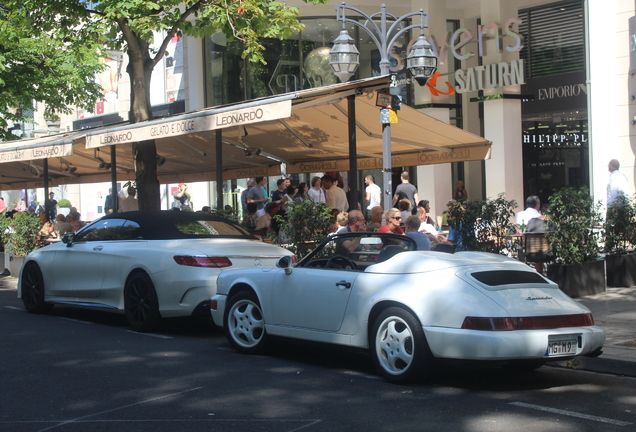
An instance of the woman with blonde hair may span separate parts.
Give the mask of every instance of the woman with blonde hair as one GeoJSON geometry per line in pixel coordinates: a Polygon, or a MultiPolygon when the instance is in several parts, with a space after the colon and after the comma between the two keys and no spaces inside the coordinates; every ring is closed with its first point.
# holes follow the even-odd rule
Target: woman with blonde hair
{"type": "Polygon", "coordinates": [[[387,233],[404,234],[403,230],[400,228],[401,218],[402,220],[401,212],[395,208],[391,208],[385,212],[386,225],[381,226],[378,230],[379,233],[387,233]]]}

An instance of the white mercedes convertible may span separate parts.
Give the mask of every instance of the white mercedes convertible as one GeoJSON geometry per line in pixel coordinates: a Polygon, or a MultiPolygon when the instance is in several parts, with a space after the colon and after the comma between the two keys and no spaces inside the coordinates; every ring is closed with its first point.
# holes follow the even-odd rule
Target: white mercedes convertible
{"type": "Polygon", "coordinates": [[[129,325],[136,331],[153,331],[163,318],[203,314],[209,318],[209,301],[216,291],[216,276],[225,270],[241,266],[275,265],[279,257],[292,255],[290,251],[259,241],[239,225],[226,219],[201,213],[168,211],[135,211],[108,215],[88,225],[76,233],[65,235],[62,241],[37,250],[27,256],[20,272],[18,295],[29,313],[47,313],[57,304],[67,305],[125,313],[129,325]]]}
{"type": "Polygon", "coordinates": [[[589,310],[560,291],[557,286],[521,262],[494,254],[467,252],[448,253],[433,251],[419,252],[408,237],[395,235],[372,233],[346,233],[329,237],[310,254],[294,266],[290,257],[282,257],[276,266],[251,267],[222,272],[217,281],[217,293],[211,300],[211,311],[215,324],[222,326],[231,345],[242,353],[261,353],[267,347],[270,336],[293,338],[362,348],[368,350],[380,375],[391,382],[405,382],[431,374],[436,361],[444,359],[482,361],[528,369],[538,368],[547,361],[570,358],[581,355],[599,356],[605,339],[604,330],[595,325],[589,310]]]}

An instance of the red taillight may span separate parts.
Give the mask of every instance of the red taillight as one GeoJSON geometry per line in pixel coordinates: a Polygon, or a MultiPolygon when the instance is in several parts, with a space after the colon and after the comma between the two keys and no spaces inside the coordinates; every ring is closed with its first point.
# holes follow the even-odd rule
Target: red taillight
{"type": "Polygon", "coordinates": [[[219,268],[232,266],[232,262],[226,257],[219,257],[197,256],[173,256],[175,262],[180,265],[198,267],[219,268]]]}
{"type": "Polygon", "coordinates": [[[592,314],[579,314],[575,315],[563,315],[536,317],[490,317],[486,318],[480,317],[466,317],[462,325],[462,329],[489,331],[529,330],[558,328],[577,327],[590,326],[594,325],[592,314]]]}

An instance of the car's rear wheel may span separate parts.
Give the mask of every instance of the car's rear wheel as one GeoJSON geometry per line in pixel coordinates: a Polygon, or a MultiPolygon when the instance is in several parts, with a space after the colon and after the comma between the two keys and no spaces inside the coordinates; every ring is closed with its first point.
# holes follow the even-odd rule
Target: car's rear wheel
{"type": "Polygon", "coordinates": [[[54,305],[50,303],[45,302],[45,289],[43,276],[41,270],[37,264],[32,262],[27,264],[22,272],[21,285],[21,295],[25,308],[29,313],[40,314],[48,313],[53,309],[54,305]]]}
{"type": "Polygon", "coordinates": [[[381,376],[388,381],[396,383],[403,383],[416,380],[424,377],[430,373],[433,367],[433,357],[428,346],[421,324],[410,312],[398,307],[390,307],[383,311],[374,322],[370,339],[370,353],[374,364],[381,376]]]}
{"type": "Polygon", "coordinates": [[[238,351],[249,354],[255,354],[264,352],[268,345],[268,339],[265,328],[265,324],[261,307],[255,294],[247,291],[241,291],[232,296],[228,301],[227,312],[224,318],[224,330],[231,345],[238,351]]]}
{"type": "Polygon", "coordinates": [[[154,286],[149,276],[144,273],[140,272],[132,275],[129,279],[124,289],[125,313],[128,324],[136,331],[141,332],[149,332],[157,329],[161,320],[158,301],[154,286]]]}

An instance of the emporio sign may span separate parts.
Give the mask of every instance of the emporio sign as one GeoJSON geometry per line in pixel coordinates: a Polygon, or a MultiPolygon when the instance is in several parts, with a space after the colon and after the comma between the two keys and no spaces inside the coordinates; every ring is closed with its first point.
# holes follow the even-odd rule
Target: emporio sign
{"type": "Polygon", "coordinates": [[[203,112],[177,118],[166,122],[160,123],[154,121],[147,125],[134,125],[109,132],[93,135],[86,135],[86,147],[90,148],[172,137],[242,125],[291,117],[291,99],[259,106],[249,107],[218,113],[207,114],[203,112]]]}

